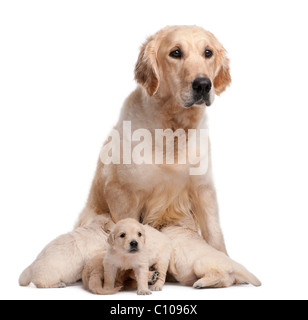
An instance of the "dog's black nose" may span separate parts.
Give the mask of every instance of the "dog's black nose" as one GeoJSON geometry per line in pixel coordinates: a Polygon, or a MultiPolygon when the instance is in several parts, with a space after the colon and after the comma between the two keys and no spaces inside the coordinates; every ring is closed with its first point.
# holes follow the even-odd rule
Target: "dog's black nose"
{"type": "Polygon", "coordinates": [[[196,93],[201,94],[205,93],[209,93],[212,87],[212,83],[210,79],[206,77],[199,77],[195,79],[192,84],[193,89],[196,93]]]}
{"type": "Polygon", "coordinates": [[[138,242],[136,241],[132,241],[131,243],[130,241],[130,246],[133,248],[137,248],[138,246],[138,242]]]}

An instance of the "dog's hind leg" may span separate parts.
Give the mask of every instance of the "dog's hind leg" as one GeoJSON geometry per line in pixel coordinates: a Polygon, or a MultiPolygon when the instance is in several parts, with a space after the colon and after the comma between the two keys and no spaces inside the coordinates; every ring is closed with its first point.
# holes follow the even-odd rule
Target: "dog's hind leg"
{"type": "Polygon", "coordinates": [[[195,289],[210,288],[223,288],[231,286],[234,282],[234,277],[231,277],[230,274],[218,266],[216,267],[213,265],[209,265],[207,258],[197,260],[195,263],[194,268],[194,272],[196,276],[199,280],[195,282],[193,286],[195,289]]]}

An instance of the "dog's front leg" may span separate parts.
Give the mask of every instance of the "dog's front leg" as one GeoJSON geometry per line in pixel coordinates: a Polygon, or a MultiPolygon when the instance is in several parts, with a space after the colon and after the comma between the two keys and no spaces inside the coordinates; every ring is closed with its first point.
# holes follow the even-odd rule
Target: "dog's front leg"
{"type": "Polygon", "coordinates": [[[166,277],[170,260],[171,251],[171,247],[168,247],[161,253],[157,260],[155,267],[159,276],[158,276],[158,281],[149,288],[153,291],[162,291],[164,285],[166,281],[166,277]]]}
{"type": "Polygon", "coordinates": [[[193,203],[192,203],[194,210],[199,222],[203,238],[205,239],[207,243],[219,251],[227,254],[225,243],[219,220],[219,213],[216,192],[214,186],[210,184],[211,185],[198,185],[194,190],[192,200],[193,198],[193,203]]]}
{"type": "Polygon", "coordinates": [[[137,281],[137,294],[140,295],[149,295],[153,293],[149,290],[148,283],[149,266],[146,264],[142,264],[144,265],[139,266],[136,268],[134,270],[137,281]]]}
{"type": "Polygon", "coordinates": [[[109,263],[104,261],[104,290],[110,290],[115,288],[115,282],[117,274],[118,269],[113,265],[109,263]]]}

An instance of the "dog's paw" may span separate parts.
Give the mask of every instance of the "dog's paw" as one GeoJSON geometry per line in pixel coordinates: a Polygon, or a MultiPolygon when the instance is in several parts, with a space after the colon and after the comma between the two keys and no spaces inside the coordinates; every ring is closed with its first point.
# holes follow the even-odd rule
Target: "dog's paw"
{"type": "Polygon", "coordinates": [[[66,288],[66,284],[64,282],[60,282],[57,284],[57,288],[66,288]]]}
{"type": "Polygon", "coordinates": [[[153,293],[149,290],[138,290],[137,293],[139,295],[150,295],[153,293]]]}
{"type": "Polygon", "coordinates": [[[153,285],[158,281],[159,277],[159,273],[157,271],[153,271],[152,275],[150,276],[149,283],[153,285]]]}
{"type": "Polygon", "coordinates": [[[163,289],[163,285],[155,285],[155,284],[151,286],[150,289],[152,291],[162,291],[163,289]]]}
{"type": "Polygon", "coordinates": [[[196,282],[193,286],[194,289],[204,289],[205,288],[204,285],[201,280],[200,280],[196,282]]]}

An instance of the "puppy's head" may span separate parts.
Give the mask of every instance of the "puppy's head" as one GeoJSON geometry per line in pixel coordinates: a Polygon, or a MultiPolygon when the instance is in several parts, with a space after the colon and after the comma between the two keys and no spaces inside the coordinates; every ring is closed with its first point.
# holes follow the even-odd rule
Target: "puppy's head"
{"type": "Polygon", "coordinates": [[[224,48],[212,34],[199,27],[193,26],[177,26],[175,27],[167,27],[148,39],[146,43],[142,46],[138,61],[136,65],[135,74],[136,81],[145,88],[149,96],[157,96],[167,99],[171,96],[184,108],[189,108],[199,106],[209,106],[213,103],[215,95],[220,95],[231,82],[231,78],[229,70],[229,62],[224,48]]]}
{"type": "Polygon", "coordinates": [[[127,253],[132,254],[140,252],[143,248],[145,244],[145,230],[142,224],[137,221],[133,219],[126,219],[118,222],[113,229],[108,239],[108,243],[113,249],[123,253],[127,253]]]}

